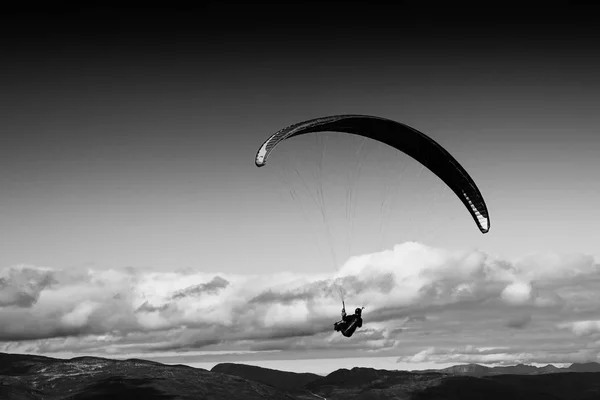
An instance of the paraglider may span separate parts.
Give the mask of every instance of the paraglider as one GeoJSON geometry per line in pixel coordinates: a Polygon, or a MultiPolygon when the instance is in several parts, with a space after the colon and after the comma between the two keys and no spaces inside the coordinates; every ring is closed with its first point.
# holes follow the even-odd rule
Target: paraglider
{"type": "MultiPolygon", "coordinates": [[[[361,115],[334,115],[312,119],[294,124],[280,130],[269,137],[258,150],[255,157],[255,166],[260,167],[265,166],[270,155],[278,145],[290,138],[311,133],[338,132],[359,136],[385,144],[413,158],[443,181],[454,193],[460,200],[474,220],[481,233],[487,233],[490,228],[490,220],[488,210],[480,190],[467,172],[452,155],[439,144],[426,135],[411,127],[395,121],[375,116],[361,115]]],[[[354,315],[346,315],[342,294],[342,320],[334,323],[334,330],[340,332],[347,337],[351,337],[357,328],[362,327],[362,308],[357,308],[354,315]]]]}
{"type": "Polygon", "coordinates": [[[346,337],[351,337],[354,333],[356,329],[362,327],[363,320],[362,319],[362,308],[355,308],[355,314],[347,315],[345,309],[345,305],[343,302],[343,306],[341,314],[343,319],[334,324],[334,330],[342,333],[346,337]]]}

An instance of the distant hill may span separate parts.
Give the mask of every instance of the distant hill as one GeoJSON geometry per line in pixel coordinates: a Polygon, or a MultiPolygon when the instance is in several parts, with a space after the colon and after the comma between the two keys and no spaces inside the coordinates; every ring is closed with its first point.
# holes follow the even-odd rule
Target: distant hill
{"type": "Polygon", "coordinates": [[[568,369],[575,372],[600,372],[600,363],[594,362],[591,362],[587,363],[575,363],[571,365],[568,369]]]}
{"type": "Polygon", "coordinates": [[[309,373],[298,373],[282,371],[249,365],[230,363],[222,363],[213,367],[211,371],[240,377],[246,379],[252,380],[266,384],[273,387],[289,391],[294,391],[303,390],[307,384],[320,378],[320,375],[309,373]]]}
{"type": "Polygon", "coordinates": [[[188,399],[233,400],[388,400],[392,399],[417,400],[489,400],[504,399],[551,400],[600,400],[600,372],[586,372],[600,370],[600,363],[573,364],[569,368],[539,367],[524,365],[491,368],[475,364],[461,365],[438,371],[420,371],[378,370],[370,368],[339,369],[324,377],[315,374],[288,372],[240,364],[226,363],[215,366],[212,371],[180,365],[166,365],[152,361],[133,359],[121,361],[94,357],[79,357],[67,360],[36,356],[0,353],[0,400],[89,400],[112,399],[125,400],[133,398],[148,400],[188,399]]]}
{"type": "MultiPolygon", "coordinates": [[[[377,400],[382,399],[441,400],[495,400],[516,399],[539,400],[600,400],[600,373],[573,373],[537,374],[533,376],[526,374],[500,374],[488,377],[456,376],[436,371],[424,371],[416,372],[377,370],[368,368],[339,369],[325,377],[307,384],[307,388],[312,392],[328,400],[343,399],[377,400]]],[[[471,364],[455,369],[464,373],[481,373],[487,367],[471,364]]],[[[530,366],[515,366],[517,371],[526,372],[531,370],[530,366]]]]}
{"type": "Polygon", "coordinates": [[[63,360],[48,357],[33,355],[10,354],[6,353],[0,353],[0,375],[20,375],[28,373],[35,367],[62,361],[63,360]]]}
{"type": "Polygon", "coordinates": [[[454,376],[443,379],[439,385],[427,387],[411,398],[417,400],[431,400],[435,399],[454,400],[497,400],[512,399],[535,400],[595,400],[600,399],[600,373],[560,373],[556,374],[526,375],[500,375],[481,378],[466,376],[454,376]]]}
{"type": "Polygon", "coordinates": [[[420,374],[403,371],[377,370],[370,368],[362,368],[356,367],[351,369],[340,369],[331,373],[325,377],[321,378],[310,383],[306,386],[310,391],[329,400],[334,399],[359,399],[363,400],[388,399],[412,399],[418,392],[427,387],[439,385],[445,377],[441,373],[426,373],[420,374]]]}
{"type": "Polygon", "coordinates": [[[148,400],[185,399],[196,399],[265,400],[295,400],[299,397],[293,397],[282,391],[267,385],[233,376],[181,365],[172,366],[144,360],[114,360],[92,357],[80,357],[69,360],[55,359],[44,357],[0,353],[0,399],[15,400],[38,400],[42,399],[61,400],[93,400],[110,399],[129,400],[133,398],[148,400]]]}
{"type": "Polygon", "coordinates": [[[558,373],[575,372],[600,372],[600,363],[592,362],[580,364],[575,363],[566,368],[559,368],[549,364],[542,367],[520,364],[513,366],[488,367],[477,364],[472,364],[458,365],[442,369],[432,369],[421,372],[438,372],[446,374],[479,377],[507,374],[518,375],[532,375],[558,373]]]}

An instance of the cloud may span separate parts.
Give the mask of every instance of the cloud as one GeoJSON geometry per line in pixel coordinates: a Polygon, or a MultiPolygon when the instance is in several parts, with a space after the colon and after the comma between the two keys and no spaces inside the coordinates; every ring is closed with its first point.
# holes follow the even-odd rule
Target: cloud
{"type": "Polygon", "coordinates": [[[157,307],[152,305],[147,301],[135,310],[136,313],[141,312],[151,313],[156,312],[164,312],[170,308],[170,304],[165,304],[157,307]]]}
{"type": "Polygon", "coordinates": [[[5,307],[12,306],[26,308],[33,306],[38,300],[41,292],[46,288],[52,285],[55,281],[51,271],[23,266],[10,267],[0,271],[0,307],[5,307]]]}
{"type": "Polygon", "coordinates": [[[600,334],[600,320],[583,320],[581,321],[577,321],[566,323],[559,325],[563,328],[566,328],[571,330],[575,335],[580,336],[589,336],[595,334],[600,334]]]}
{"type": "Polygon", "coordinates": [[[209,294],[216,294],[220,290],[225,288],[229,285],[228,281],[219,276],[215,276],[210,282],[190,286],[182,290],[177,291],[171,298],[175,300],[191,296],[199,296],[204,293],[209,294]]]}
{"type": "Polygon", "coordinates": [[[521,316],[516,316],[509,319],[506,325],[508,327],[518,329],[522,329],[524,328],[532,322],[532,317],[529,315],[523,315],[521,316]]]}
{"type": "Polygon", "coordinates": [[[249,304],[290,304],[299,301],[312,301],[319,297],[330,297],[335,296],[339,287],[334,283],[336,282],[319,280],[315,282],[310,282],[299,287],[289,289],[285,288],[281,290],[267,289],[251,299],[250,298],[249,304]]]}
{"type": "Polygon", "coordinates": [[[408,242],[382,252],[352,257],[336,273],[315,275],[287,272],[268,275],[207,273],[192,270],[174,271],[124,269],[55,269],[27,266],[0,269],[0,351],[24,349],[52,352],[97,352],[111,354],[126,352],[213,350],[217,351],[244,350],[381,352],[418,359],[455,360],[457,353],[442,349],[510,347],[506,352],[469,354],[501,361],[503,357],[544,357],[551,354],[567,357],[578,355],[572,347],[559,354],[557,343],[569,342],[593,353],[598,346],[600,299],[600,268],[593,258],[583,255],[529,255],[513,261],[493,257],[479,250],[451,251],[408,242]],[[350,340],[333,331],[333,324],[340,316],[340,288],[345,296],[347,309],[365,305],[363,326],[350,340]],[[422,352],[434,346],[436,353],[422,352]],[[536,348],[541,342],[546,348],[536,348]]]}
{"type": "Polygon", "coordinates": [[[515,282],[506,286],[501,293],[501,297],[505,302],[509,304],[516,305],[524,304],[530,300],[531,296],[532,288],[530,284],[525,282],[515,282]]]}

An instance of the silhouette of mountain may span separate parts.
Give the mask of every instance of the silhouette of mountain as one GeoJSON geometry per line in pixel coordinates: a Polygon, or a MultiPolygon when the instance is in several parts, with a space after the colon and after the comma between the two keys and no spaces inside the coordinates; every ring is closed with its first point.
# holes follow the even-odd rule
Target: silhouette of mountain
{"type": "Polygon", "coordinates": [[[369,368],[363,368],[355,367],[350,370],[346,369],[337,370],[322,378],[314,381],[305,386],[313,393],[328,399],[359,399],[363,400],[378,399],[409,399],[414,393],[432,385],[438,385],[445,376],[439,373],[426,373],[420,374],[404,371],[377,370],[369,368]]]}
{"type": "Polygon", "coordinates": [[[245,379],[257,381],[276,388],[288,391],[294,391],[303,390],[307,384],[320,378],[320,375],[309,373],[298,373],[282,371],[249,365],[230,363],[222,363],[213,367],[211,371],[240,377],[245,379]]]}
{"type": "Polygon", "coordinates": [[[477,377],[508,374],[517,375],[530,375],[575,372],[600,372],[600,364],[595,362],[589,362],[580,364],[576,363],[566,368],[559,368],[549,364],[542,367],[520,364],[512,366],[508,366],[488,367],[477,364],[472,364],[458,365],[438,370],[434,369],[427,370],[423,372],[438,372],[446,374],[477,377]]]}
{"type": "Polygon", "coordinates": [[[559,400],[584,400],[600,399],[600,373],[582,373],[564,372],[569,369],[561,369],[563,373],[543,374],[540,370],[554,370],[559,368],[548,366],[539,368],[522,364],[510,367],[502,367],[490,373],[491,368],[475,364],[468,364],[445,369],[460,374],[488,374],[496,376],[477,377],[471,376],[458,376],[437,371],[425,371],[415,372],[376,370],[367,368],[358,368],[338,370],[321,379],[311,382],[307,386],[312,392],[329,400],[338,399],[354,399],[367,400],[386,399],[439,400],[480,399],[493,400],[498,399],[559,400]],[[508,374],[507,371],[515,371],[519,374],[508,374]]]}
{"type": "Polygon", "coordinates": [[[490,374],[491,368],[487,367],[476,364],[469,364],[465,365],[460,365],[454,366],[439,370],[430,370],[445,373],[456,375],[480,376],[484,376],[490,374]]]}
{"type": "Polygon", "coordinates": [[[408,400],[471,399],[585,400],[600,399],[600,372],[586,372],[600,370],[600,363],[574,364],[567,368],[558,368],[551,365],[536,367],[522,364],[503,367],[487,367],[476,364],[460,365],[438,371],[418,371],[378,370],[366,368],[339,369],[325,376],[307,373],[296,373],[232,363],[219,364],[210,371],[181,365],[168,365],[140,359],[116,360],[93,357],[79,357],[68,360],[55,359],[47,357],[0,353],[0,399],[31,400],[47,399],[56,400],[81,400],[142,398],[151,400],[181,399],[276,400],[363,400],[404,399],[408,400]]]}
{"type": "Polygon", "coordinates": [[[568,369],[576,372],[600,372],[600,363],[594,362],[590,362],[586,363],[575,363],[571,365],[568,369]]]}
{"type": "Polygon", "coordinates": [[[443,379],[439,385],[428,387],[412,396],[412,400],[431,400],[435,399],[454,400],[477,400],[481,399],[492,400],[510,399],[545,400],[587,400],[600,399],[600,373],[560,373],[558,374],[523,375],[500,375],[481,378],[466,376],[453,376],[443,379]]]}
{"type": "Polygon", "coordinates": [[[0,353],[0,375],[20,375],[29,372],[33,367],[44,364],[49,364],[62,360],[42,356],[0,353]]]}
{"type": "Polygon", "coordinates": [[[0,399],[30,400],[51,399],[87,400],[140,398],[145,400],[162,399],[195,399],[200,398],[242,400],[273,400],[298,399],[273,387],[234,376],[181,365],[172,366],[144,360],[114,360],[92,357],[80,357],[68,360],[55,359],[44,357],[0,353],[0,399]]]}
{"type": "Polygon", "coordinates": [[[562,372],[562,369],[550,364],[547,365],[539,368],[539,372],[542,373],[551,373],[562,372]]]}

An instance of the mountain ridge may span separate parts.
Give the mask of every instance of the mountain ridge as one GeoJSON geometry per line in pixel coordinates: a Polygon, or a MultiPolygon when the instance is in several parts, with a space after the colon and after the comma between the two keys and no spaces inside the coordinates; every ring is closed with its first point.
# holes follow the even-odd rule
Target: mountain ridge
{"type": "Polygon", "coordinates": [[[0,398],[20,400],[98,400],[108,398],[125,400],[133,396],[150,400],[190,399],[265,400],[374,400],[393,399],[416,400],[444,399],[448,400],[526,398],[530,400],[588,400],[600,398],[600,371],[600,364],[595,362],[575,363],[563,369],[550,365],[539,367],[522,364],[499,367],[488,367],[477,364],[464,364],[438,370],[413,371],[383,370],[362,367],[342,368],[323,376],[315,374],[284,371],[237,363],[220,363],[209,370],[182,365],[167,365],[154,361],[139,359],[116,360],[107,358],[82,356],[66,360],[34,355],[0,353],[0,398]]]}
{"type": "Polygon", "coordinates": [[[510,366],[503,366],[489,367],[478,364],[461,364],[441,369],[432,369],[422,370],[422,372],[437,372],[454,375],[473,376],[475,377],[484,376],[509,374],[512,375],[532,375],[558,373],[581,372],[600,372],[600,363],[594,362],[589,362],[585,363],[574,363],[567,367],[557,367],[551,364],[540,367],[524,364],[518,364],[510,366]]]}

